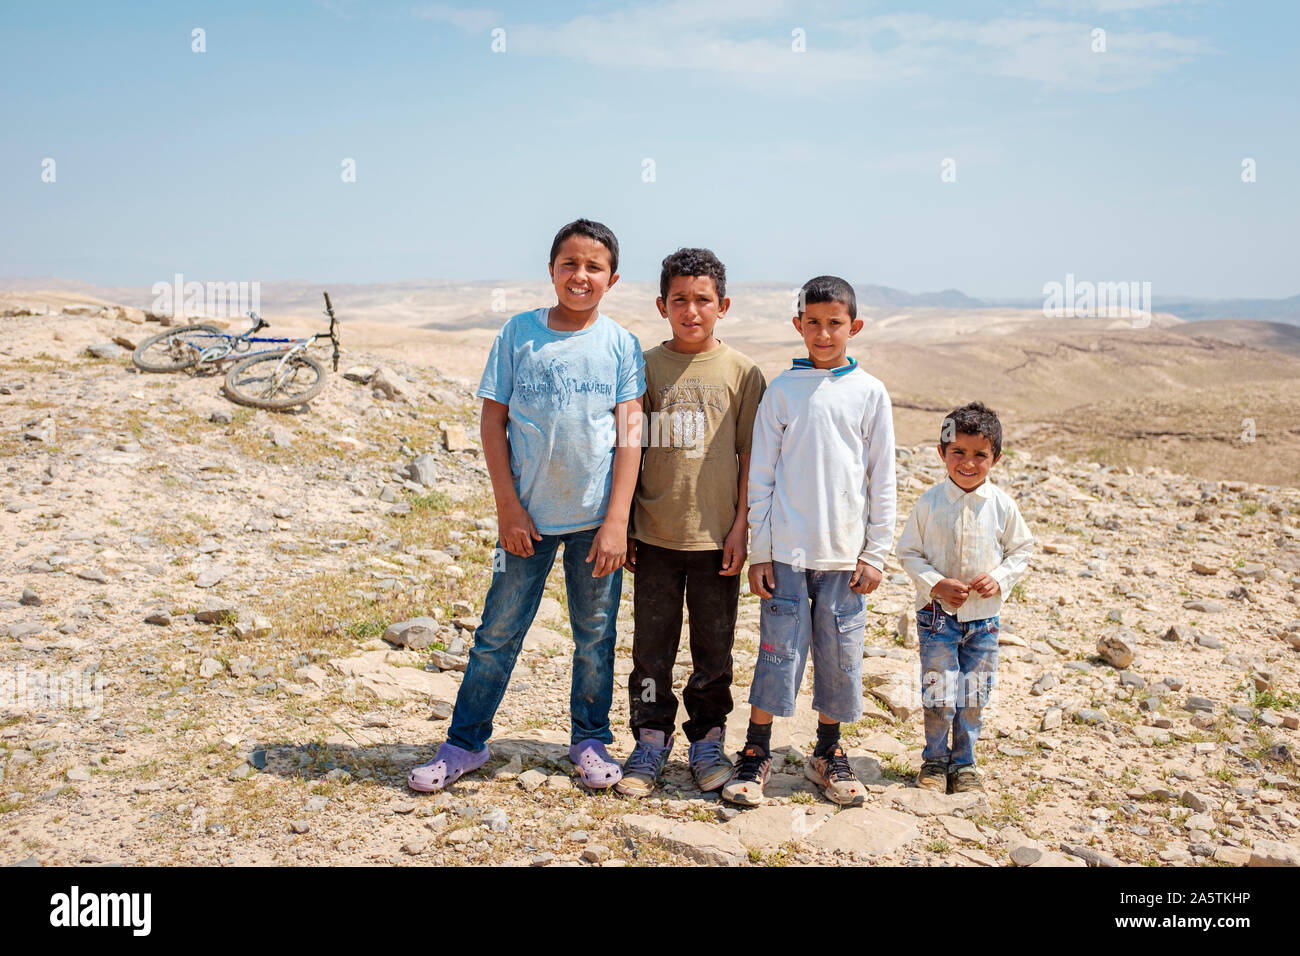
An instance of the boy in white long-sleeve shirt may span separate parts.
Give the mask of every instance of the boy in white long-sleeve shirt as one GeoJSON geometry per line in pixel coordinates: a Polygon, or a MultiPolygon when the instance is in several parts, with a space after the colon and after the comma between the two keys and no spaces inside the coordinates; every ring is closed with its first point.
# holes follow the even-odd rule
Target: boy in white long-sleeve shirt
{"type": "Polygon", "coordinates": [[[954,793],[983,790],[975,765],[975,745],[982,727],[982,711],[991,698],[996,676],[1000,603],[1026,571],[1034,540],[1013,498],[986,480],[990,470],[1001,456],[1002,427],[996,414],[978,401],[952,411],[943,422],[938,450],[949,477],[925,492],[916,503],[896,548],[898,560],[917,586],[916,615],[922,674],[922,698],[926,741],[918,787],[954,793]]]}
{"type": "Polygon", "coordinates": [[[823,275],[804,284],[795,323],[809,352],[773,381],[760,404],[754,426],[749,477],[750,590],[762,598],[760,651],[750,691],[751,714],[746,743],[731,780],[722,790],[723,799],[746,805],[760,804],[771,765],[770,746],[773,716],[791,716],[810,650],[814,669],[813,707],[819,714],[817,745],[804,770],[836,804],[857,806],[865,801],[865,789],[852,771],[839,741],[840,722],[857,720],[862,714],[861,674],[866,613],[865,596],[880,584],[886,555],[892,543],[895,517],[894,445],[891,402],[883,384],[846,356],[848,339],[861,330],[853,289],[844,279],[823,275]]]}

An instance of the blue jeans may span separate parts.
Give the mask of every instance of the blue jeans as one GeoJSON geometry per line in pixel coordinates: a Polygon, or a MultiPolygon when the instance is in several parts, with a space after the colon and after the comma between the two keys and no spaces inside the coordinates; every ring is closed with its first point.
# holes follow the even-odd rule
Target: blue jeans
{"type": "Polygon", "coordinates": [[[492,734],[492,721],[506,690],[515,663],[543,596],[545,583],[560,544],[564,544],[563,562],[571,627],[575,642],[570,703],[572,743],[594,738],[610,744],[613,740],[608,717],[612,702],[615,641],[622,577],[621,569],[600,579],[591,576],[595,562],[585,563],[598,528],[551,536],[533,542],[534,554],[526,559],[505,551],[497,541],[497,563],[485,601],[481,624],[476,630],[467,668],[459,689],[447,737],[448,742],[465,750],[480,751],[492,734]]]}
{"type": "Polygon", "coordinates": [[[854,721],[862,716],[862,664],[866,614],[865,597],[849,588],[853,571],[796,570],[788,564],[773,562],[773,597],[762,600],[760,623],[760,647],[748,703],[776,716],[792,716],[810,649],[813,657],[814,681],[813,709],[836,721],[854,721]]]}
{"type": "Polygon", "coordinates": [[[982,710],[990,700],[995,683],[998,652],[998,616],[963,623],[944,612],[935,601],[918,610],[916,616],[922,676],[922,697],[926,743],[922,760],[948,763],[951,769],[975,764],[975,748],[982,726],[982,710]],[[949,748],[949,728],[952,732],[952,744],[949,748]]]}

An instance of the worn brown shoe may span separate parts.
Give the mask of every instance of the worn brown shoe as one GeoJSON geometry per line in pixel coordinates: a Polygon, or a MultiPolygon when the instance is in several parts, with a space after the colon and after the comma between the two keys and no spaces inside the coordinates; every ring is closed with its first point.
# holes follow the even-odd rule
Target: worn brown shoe
{"type": "Polygon", "coordinates": [[[947,773],[948,769],[946,764],[938,761],[925,761],[917,778],[917,787],[943,794],[947,793],[948,781],[947,773]]]}
{"type": "Polygon", "coordinates": [[[984,792],[981,779],[978,773],[971,764],[954,769],[949,776],[949,792],[953,794],[971,792],[984,792]]]}

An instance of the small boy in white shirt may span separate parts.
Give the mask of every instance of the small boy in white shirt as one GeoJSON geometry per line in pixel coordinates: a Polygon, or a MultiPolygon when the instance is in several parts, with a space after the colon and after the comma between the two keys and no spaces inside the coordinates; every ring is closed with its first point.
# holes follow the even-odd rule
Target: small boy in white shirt
{"type": "Polygon", "coordinates": [[[917,586],[916,615],[921,660],[925,745],[917,787],[951,793],[984,790],[975,766],[975,745],[981,729],[982,709],[991,699],[997,668],[999,613],[1002,600],[1026,571],[1034,540],[1013,498],[986,479],[1001,455],[1002,427],[996,414],[978,401],[952,411],[944,420],[937,449],[949,476],[918,499],[896,548],[897,558],[917,586]]]}

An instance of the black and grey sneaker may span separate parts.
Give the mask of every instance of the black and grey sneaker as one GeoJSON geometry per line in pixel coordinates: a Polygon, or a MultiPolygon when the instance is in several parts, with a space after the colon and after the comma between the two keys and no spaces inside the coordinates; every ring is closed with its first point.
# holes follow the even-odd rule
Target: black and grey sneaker
{"type": "Polygon", "coordinates": [[[806,763],[805,770],[806,777],[823,788],[824,795],[833,802],[843,806],[860,806],[866,802],[866,792],[864,786],[854,773],[841,746],[837,743],[826,755],[813,754],[806,763]]]}
{"type": "Polygon", "coordinates": [[[769,752],[754,744],[748,742],[739,755],[732,778],[721,790],[722,798],[733,803],[750,806],[759,805],[764,802],[763,788],[770,774],[772,760],[769,752]]]}

